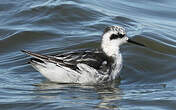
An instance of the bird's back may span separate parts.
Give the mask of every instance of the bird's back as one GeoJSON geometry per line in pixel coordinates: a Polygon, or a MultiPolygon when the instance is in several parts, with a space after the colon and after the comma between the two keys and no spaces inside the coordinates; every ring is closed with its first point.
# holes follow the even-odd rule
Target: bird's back
{"type": "Polygon", "coordinates": [[[74,69],[72,70],[77,70],[78,68],[77,69],[77,64],[85,64],[97,70],[97,71],[101,71],[104,72],[108,70],[106,70],[109,66],[110,60],[108,59],[111,59],[107,57],[101,50],[97,49],[83,49],[85,50],[80,50],[69,52],[68,52],[54,56],[54,58],[61,60],[61,62],[59,62],[60,65],[68,67],[74,69]]]}
{"type": "Polygon", "coordinates": [[[82,50],[79,50],[68,52],[61,54],[48,56],[44,55],[42,55],[27,51],[22,51],[32,56],[30,63],[31,63],[33,67],[41,73],[47,78],[52,81],[56,82],[67,83],[86,83],[91,82],[96,83],[99,81],[101,82],[107,79],[109,75],[109,73],[111,69],[110,58],[107,57],[101,50],[97,49],[86,49],[82,50]]]}

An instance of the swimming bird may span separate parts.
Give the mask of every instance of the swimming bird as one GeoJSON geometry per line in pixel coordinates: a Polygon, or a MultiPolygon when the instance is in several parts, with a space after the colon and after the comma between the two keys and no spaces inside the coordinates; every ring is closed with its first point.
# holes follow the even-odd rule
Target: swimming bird
{"type": "Polygon", "coordinates": [[[122,68],[122,56],[119,50],[121,45],[128,42],[141,46],[145,46],[143,44],[135,42],[127,37],[126,32],[124,28],[119,26],[108,26],[110,27],[106,27],[102,35],[101,40],[101,44],[100,49],[87,49],[77,50],[60,54],[54,56],[38,54],[30,51],[22,50],[22,52],[23,52],[31,56],[32,56],[29,63],[38,71],[45,77],[49,80],[53,82],[62,83],[69,83],[90,84],[99,84],[113,81],[114,80],[119,77],[121,68],[122,68]]]}

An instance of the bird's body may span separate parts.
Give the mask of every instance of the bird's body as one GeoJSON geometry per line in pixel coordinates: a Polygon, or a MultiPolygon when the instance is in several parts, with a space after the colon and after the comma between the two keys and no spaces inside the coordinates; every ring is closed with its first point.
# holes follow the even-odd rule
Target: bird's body
{"type": "MultiPolygon", "coordinates": [[[[102,37],[101,48],[99,49],[88,49],[78,50],[57,55],[53,56],[47,56],[34,53],[29,51],[23,50],[21,51],[33,57],[30,61],[30,64],[44,76],[51,81],[61,83],[70,83],[91,84],[97,84],[104,83],[115,80],[120,75],[120,71],[122,67],[122,58],[121,54],[119,50],[119,46],[124,43],[125,43],[129,40],[125,35],[125,30],[121,27],[117,26],[113,26],[105,29],[105,30],[102,37]]],[[[140,44],[133,41],[130,42],[135,43],[141,45],[141,44],[140,44]]]]}
{"type": "Polygon", "coordinates": [[[23,52],[24,52],[32,56],[34,56],[32,57],[30,62],[33,67],[37,70],[44,76],[51,81],[61,83],[72,83],[91,84],[104,83],[112,80],[119,76],[119,72],[122,66],[122,60],[120,52],[119,55],[116,60],[114,60],[110,57],[108,57],[104,54],[102,50],[96,49],[84,49],[82,50],[78,50],[70,52],[68,52],[54,56],[47,56],[41,55],[27,51],[23,50],[23,52]]]}

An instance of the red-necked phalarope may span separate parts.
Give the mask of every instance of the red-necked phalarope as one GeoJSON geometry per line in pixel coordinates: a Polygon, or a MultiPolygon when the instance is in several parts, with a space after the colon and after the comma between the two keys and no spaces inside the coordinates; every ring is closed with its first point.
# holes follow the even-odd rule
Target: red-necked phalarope
{"type": "Polygon", "coordinates": [[[44,76],[51,81],[61,83],[70,83],[91,84],[96,84],[108,82],[113,80],[119,77],[121,68],[122,68],[122,58],[121,54],[119,50],[120,45],[121,45],[128,42],[136,44],[141,46],[145,46],[144,45],[136,42],[129,39],[126,35],[125,29],[119,26],[113,26],[105,28],[104,32],[102,36],[101,47],[100,49],[91,49],[79,50],[71,52],[61,54],[54,56],[48,56],[42,55],[28,51],[24,50],[21,51],[33,57],[30,61],[30,64],[44,76]]]}

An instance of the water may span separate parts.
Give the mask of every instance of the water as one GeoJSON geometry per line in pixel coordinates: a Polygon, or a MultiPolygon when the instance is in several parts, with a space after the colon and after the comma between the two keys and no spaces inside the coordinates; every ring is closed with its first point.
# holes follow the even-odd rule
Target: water
{"type": "Polygon", "coordinates": [[[138,109],[145,110],[151,109],[158,110],[172,110],[176,108],[176,73],[175,69],[176,65],[175,60],[176,62],[176,21],[175,23],[176,13],[175,9],[176,1],[172,0],[139,0],[117,0],[98,0],[80,0],[12,0],[0,0],[0,109],[5,110],[37,110],[80,109],[103,109],[101,110],[110,109],[134,110],[138,109]],[[143,48],[130,44],[125,44],[120,51],[123,53],[124,65],[121,74],[121,80],[112,85],[100,86],[84,86],[68,84],[56,84],[48,81],[28,64],[26,62],[31,58],[20,52],[21,49],[25,49],[48,55],[55,54],[66,51],[84,48],[97,48],[100,44],[100,37],[104,28],[110,25],[119,25],[126,28],[129,37],[141,43],[145,44],[148,48],[143,48]]]}

